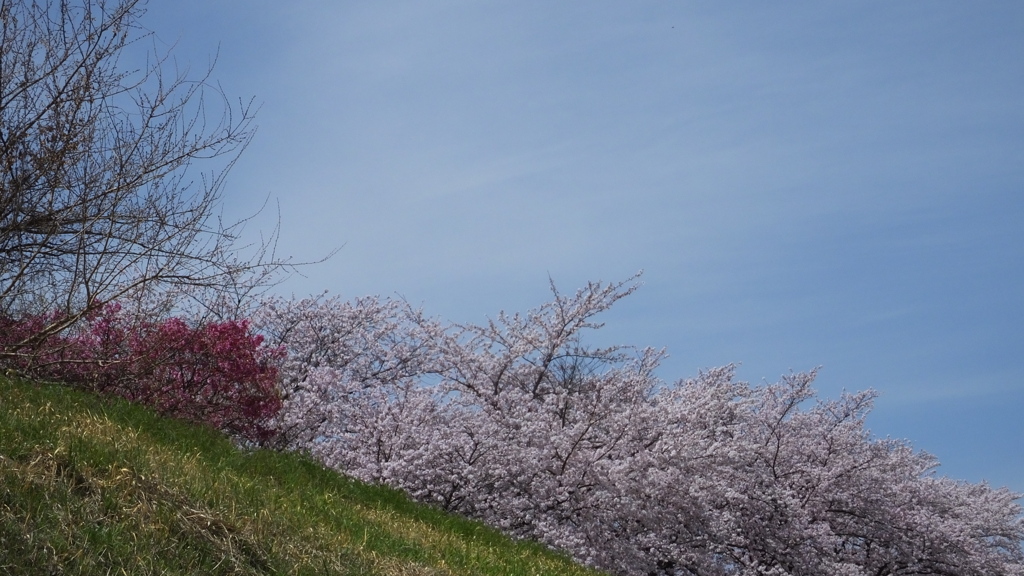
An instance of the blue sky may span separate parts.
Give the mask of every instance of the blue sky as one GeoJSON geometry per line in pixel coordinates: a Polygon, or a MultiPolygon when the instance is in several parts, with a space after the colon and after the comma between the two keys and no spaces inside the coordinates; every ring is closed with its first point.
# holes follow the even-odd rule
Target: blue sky
{"type": "MultiPolygon", "coordinates": [[[[481,321],[501,310],[523,311],[546,300],[549,275],[566,292],[590,280],[621,281],[642,268],[644,287],[606,315],[594,342],[666,347],[671,355],[661,373],[670,382],[711,366],[740,362],[738,376],[753,383],[821,365],[818,388],[825,396],[871,387],[882,393],[868,422],[875,435],[904,438],[939,457],[944,475],[1024,490],[1024,85],[1024,2],[690,2],[663,0],[564,2],[376,2],[182,0],[152,3],[144,23],[197,70],[219,52],[215,76],[229,95],[257,98],[259,134],[234,169],[225,191],[226,213],[238,217],[258,208],[268,194],[281,203],[281,252],[308,261],[341,246],[339,254],[279,287],[284,293],[397,294],[448,320],[481,321]]],[[[269,229],[277,213],[272,208],[259,223],[269,229]]]]}

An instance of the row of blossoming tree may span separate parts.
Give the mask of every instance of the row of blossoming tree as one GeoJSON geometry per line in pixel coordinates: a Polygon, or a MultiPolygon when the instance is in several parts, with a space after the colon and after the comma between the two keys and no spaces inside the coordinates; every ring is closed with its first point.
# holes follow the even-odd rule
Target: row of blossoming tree
{"type": "MultiPolygon", "coordinates": [[[[1017,493],[936,476],[937,460],[902,441],[873,438],[863,425],[875,393],[868,391],[821,401],[812,390],[813,372],[788,375],[775,384],[755,386],[736,381],[729,366],[669,384],[654,376],[663,353],[622,347],[594,348],[583,342],[585,333],[600,326],[594,317],[634,290],[636,286],[592,284],[571,296],[560,295],[526,315],[504,315],[483,325],[445,325],[400,301],[369,298],[264,299],[251,320],[151,319],[109,303],[68,329],[38,341],[29,353],[7,356],[6,367],[147,404],[166,414],[212,425],[247,443],[305,452],[346,474],[401,488],[420,500],[485,521],[513,535],[537,539],[616,574],[707,575],[1024,575],[1024,525],[1017,493]]],[[[0,318],[0,345],[11,350],[40,327],[61,320],[53,315],[0,318]]]]}
{"type": "Polygon", "coordinates": [[[754,386],[735,380],[731,366],[705,371],[693,378],[667,384],[655,376],[662,352],[621,347],[593,348],[582,340],[586,332],[600,326],[593,319],[636,288],[625,284],[592,284],[571,296],[554,292],[554,300],[525,315],[502,315],[481,326],[447,326],[398,301],[369,298],[347,302],[334,298],[265,301],[253,321],[271,344],[288,350],[281,367],[282,408],[275,419],[278,446],[310,453],[328,465],[367,481],[397,486],[419,499],[485,521],[516,536],[539,539],[585,562],[619,574],[711,575],[1024,575],[1024,528],[1017,493],[936,476],[937,460],[902,441],[872,437],[863,422],[876,393],[865,391],[830,400],[818,399],[811,386],[815,372],[790,374],[774,384],[754,386]]]}

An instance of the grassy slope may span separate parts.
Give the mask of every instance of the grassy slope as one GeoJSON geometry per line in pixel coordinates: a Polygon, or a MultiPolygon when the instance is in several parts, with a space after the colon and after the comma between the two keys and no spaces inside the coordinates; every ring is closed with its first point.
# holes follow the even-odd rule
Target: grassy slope
{"type": "Polygon", "coordinates": [[[57,386],[28,384],[0,376],[0,574],[204,574],[543,575],[595,575],[535,544],[510,541],[487,527],[413,503],[396,491],[362,484],[324,469],[308,459],[292,454],[238,451],[220,433],[159,417],[141,407],[95,397],[57,386]]]}

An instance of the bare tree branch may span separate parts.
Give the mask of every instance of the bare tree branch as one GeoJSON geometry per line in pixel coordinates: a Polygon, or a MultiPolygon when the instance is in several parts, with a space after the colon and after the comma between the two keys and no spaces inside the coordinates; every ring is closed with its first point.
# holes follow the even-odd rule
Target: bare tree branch
{"type": "Polygon", "coordinates": [[[0,358],[71,326],[103,302],[130,296],[152,302],[152,294],[174,294],[178,304],[190,298],[208,300],[213,293],[238,300],[273,281],[274,274],[292,265],[275,255],[276,232],[247,258],[240,257],[238,243],[243,223],[224,225],[219,217],[220,196],[226,175],[255,132],[252,102],[232,103],[210,79],[210,70],[194,79],[176,66],[168,51],[157,50],[155,41],[144,62],[134,68],[129,62],[153,36],[138,23],[144,12],[142,0],[0,0],[0,305],[0,315],[10,318],[60,311],[41,332],[0,353],[0,358]],[[204,160],[209,168],[196,176],[195,162],[204,160]]]}

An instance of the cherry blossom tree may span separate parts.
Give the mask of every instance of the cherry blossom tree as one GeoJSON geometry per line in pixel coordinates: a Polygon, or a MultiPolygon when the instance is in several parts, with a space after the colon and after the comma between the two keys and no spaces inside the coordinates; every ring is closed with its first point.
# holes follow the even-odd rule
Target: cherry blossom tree
{"type": "Polygon", "coordinates": [[[612,548],[592,543],[598,564],[624,573],[717,574],[1021,574],[1024,531],[1016,494],[984,485],[953,481],[933,474],[938,461],[901,441],[873,438],[863,424],[875,393],[868,391],[831,400],[816,400],[811,385],[815,373],[792,374],[771,385],[753,388],[733,380],[731,369],[719,369],[678,384],[657,397],[662,426],[654,445],[620,465],[608,487],[616,506],[607,512],[605,525],[617,528],[608,540],[634,545],[612,548]],[[633,561],[622,562],[632,551],[633,561]]]}
{"type": "Polygon", "coordinates": [[[309,451],[331,465],[339,466],[357,438],[361,440],[376,429],[369,421],[392,406],[404,406],[409,399],[398,401],[398,394],[405,391],[415,394],[423,376],[436,370],[437,349],[432,344],[442,331],[440,324],[425,318],[405,302],[375,298],[362,298],[349,302],[324,296],[290,301],[279,297],[265,298],[253,317],[254,327],[267,338],[268,345],[285,347],[287,355],[280,368],[280,385],[284,408],[276,421],[279,447],[309,451]]]}

